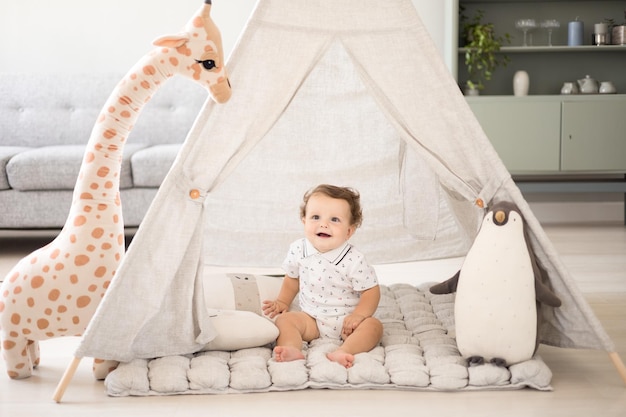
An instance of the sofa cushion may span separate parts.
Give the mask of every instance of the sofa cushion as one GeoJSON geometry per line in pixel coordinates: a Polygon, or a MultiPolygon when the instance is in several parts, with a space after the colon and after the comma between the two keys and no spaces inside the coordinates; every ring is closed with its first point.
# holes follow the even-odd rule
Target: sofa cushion
{"type": "MultiPolygon", "coordinates": [[[[8,181],[12,189],[23,191],[46,190],[73,190],[76,182],[85,150],[85,145],[62,145],[58,146],[48,146],[29,150],[18,154],[11,158],[6,167],[8,181]]],[[[130,159],[132,154],[146,145],[138,144],[127,144],[124,149],[120,182],[120,189],[130,188],[133,186],[132,175],[130,167],[130,159]]]]}
{"type": "Polygon", "coordinates": [[[131,157],[131,163],[134,186],[141,187],[159,187],[167,174],[181,147],[181,144],[168,144],[166,145],[158,145],[146,148],[136,152],[131,157]]]}
{"type": "Polygon", "coordinates": [[[5,190],[10,188],[7,175],[6,168],[9,160],[18,153],[26,151],[30,149],[25,147],[7,146],[0,146],[0,190],[5,190]]]}

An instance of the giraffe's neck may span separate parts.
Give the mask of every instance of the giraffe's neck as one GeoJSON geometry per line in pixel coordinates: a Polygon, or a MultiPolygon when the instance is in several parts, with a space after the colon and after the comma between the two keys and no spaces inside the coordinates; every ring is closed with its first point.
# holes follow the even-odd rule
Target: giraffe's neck
{"type": "Polygon", "coordinates": [[[154,51],[140,60],[122,79],[107,100],[92,131],[85,152],[80,171],[74,190],[74,205],[77,201],[88,199],[101,200],[116,202],[119,206],[119,192],[123,150],[129,135],[144,106],[172,73],[166,61],[162,60],[159,51],[154,51]]]}

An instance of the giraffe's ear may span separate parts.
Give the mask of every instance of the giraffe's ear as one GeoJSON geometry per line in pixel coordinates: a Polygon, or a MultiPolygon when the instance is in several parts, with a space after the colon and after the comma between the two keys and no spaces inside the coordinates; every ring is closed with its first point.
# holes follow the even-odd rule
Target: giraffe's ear
{"type": "Polygon", "coordinates": [[[153,45],[158,46],[168,47],[175,48],[179,47],[183,45],[189,41],[189,34],[185,33],[174,35],[165,35],[158,38],[153,41],[153,45]]]}

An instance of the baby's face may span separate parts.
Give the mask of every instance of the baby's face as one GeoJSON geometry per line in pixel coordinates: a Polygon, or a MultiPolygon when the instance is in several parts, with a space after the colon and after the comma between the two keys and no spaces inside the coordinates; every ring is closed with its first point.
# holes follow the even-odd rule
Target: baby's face
{"type": "Polygon", "coordinates": [[[304,224],[305,236],[319,252],[324,253],[337,248],[344,244],[351,236],[355,229],[351,224],[351,219],[350,208],[348,202],[342,199],[337,199],[329,197],[323,194],[312,194],[309,199],[306,206],[306,212],[305,216],[302,220],[304,224]]]}

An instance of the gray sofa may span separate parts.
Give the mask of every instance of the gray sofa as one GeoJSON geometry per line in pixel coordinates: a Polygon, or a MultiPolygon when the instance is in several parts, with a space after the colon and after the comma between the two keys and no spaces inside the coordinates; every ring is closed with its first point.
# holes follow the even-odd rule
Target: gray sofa
{"type": "MultiPolygon", "coordinates": [[[[86,144],[101,108],[123,74],[6,74],[0,74],[0,229],[22,229],[61,228],[64,224],[71,204],[72,194],[86,144]]],[[[176,156],[179,149],[209,94],[202,87],[181,76],[175,76],[163,85],[144,108],[125,145],[121,179],[121,194],[125,227],[138,226],[176,156]]]]}

